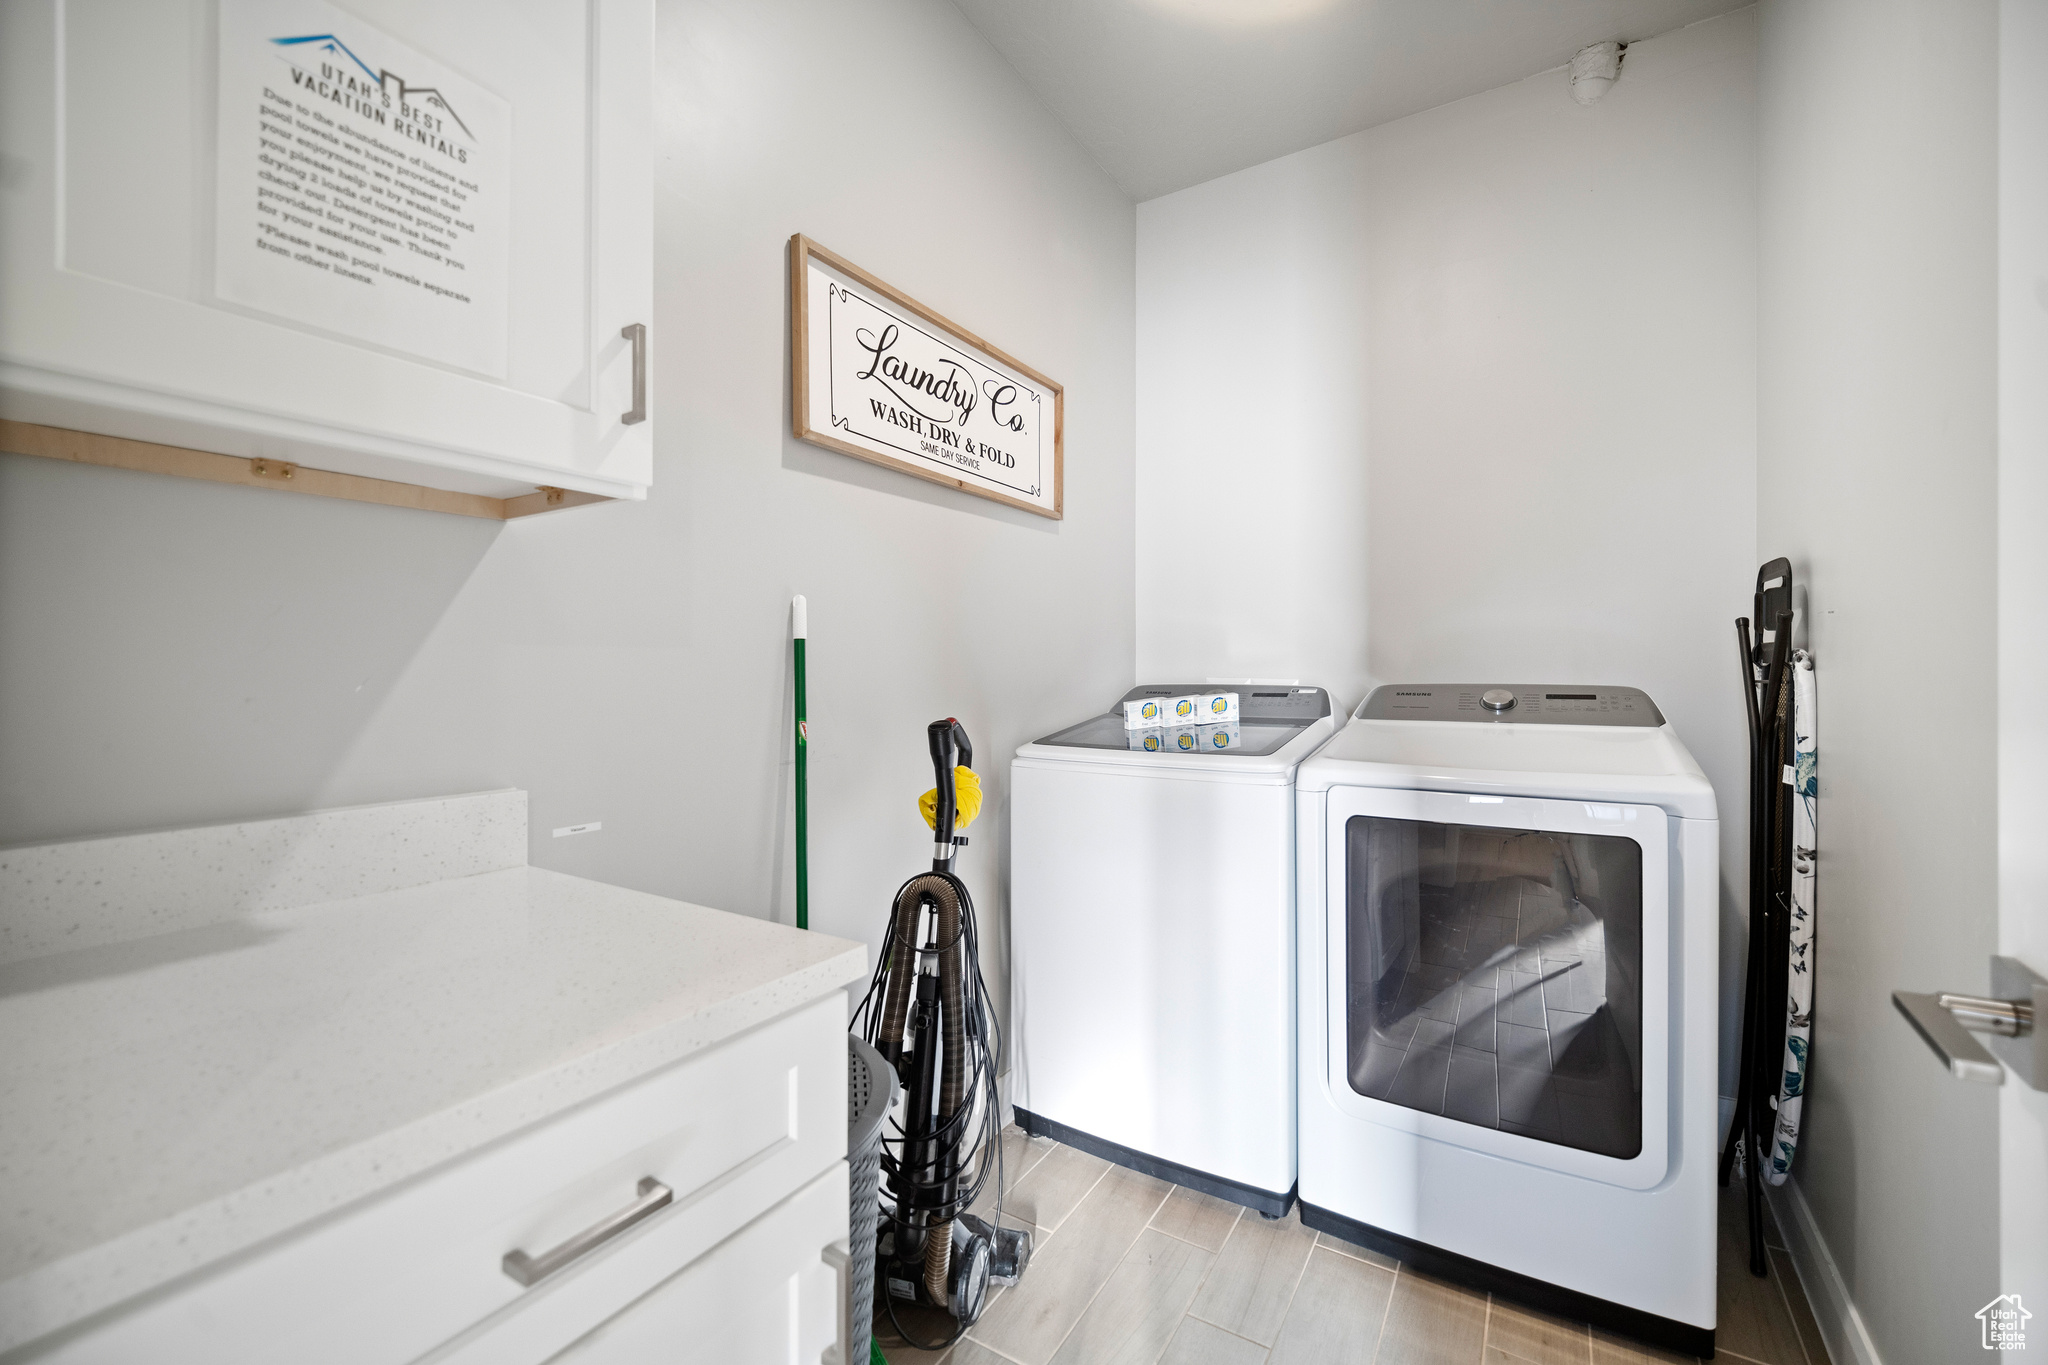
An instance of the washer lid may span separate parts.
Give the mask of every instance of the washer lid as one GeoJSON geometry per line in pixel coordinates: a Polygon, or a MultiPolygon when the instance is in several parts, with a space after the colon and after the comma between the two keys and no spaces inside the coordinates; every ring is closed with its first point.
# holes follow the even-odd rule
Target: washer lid
{"type": "MultiPolygon", "coordinates": [[[[1312,724],[1331,713],[1328,692],[1322,688],[1287,685],[1151,684],[1136,686],[1116,701],[1108,712],[1034,741],[1043,746],[1133,752],[1132,737],[1149,732],[1126,730],[1122,717],[1123,703],[1150,697],[1168,697],[1229,690],[1238,693],[1240,717],[1236,741],[1211,753],[1213,757],[1255,758],[1274,754],[1312,724]]],[[[1148,733],[1164,736],[1170,728],[1157,726],[1148,733]]],[[[1187,727],[1206,731],[1222,727],[1187,727]]]]}

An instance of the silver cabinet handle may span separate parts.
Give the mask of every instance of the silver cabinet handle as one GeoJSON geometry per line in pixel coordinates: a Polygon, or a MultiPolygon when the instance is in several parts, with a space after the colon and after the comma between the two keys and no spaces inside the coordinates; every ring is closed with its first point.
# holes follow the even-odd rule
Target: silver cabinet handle
{"type": "Polygon", "coordinates": [[[532,1257],[522,1250],[513,1250],[504,1256],[502,1264],[505,1273],[523,1286],[530,1286],[551,1275],[671,1203],[674,1195],[671,1188],[649,1176],[640,1180],[636,1200],[538,1257],[532,1257]]]}
{"type": "Polygon", "coordinates": [[[620,416],[622,424],[631,425],[643,422],[647,419],[646,398],[646,353],[647,325],[635,323],[623,327],[620,335],[632,344],[632,408],[620,416]]]}
{"type": "Polygon", "coordinates": [[[852,1324],[851,1320],[852,1300],[851,1295],[853,1267],[847,1239],[840,1239],[822,1248],[821,1257],[835,1272],[837,1302],[837,1344],[820,1357],[828,1365],[866,1365],[851,1360],[852,1324]]]}

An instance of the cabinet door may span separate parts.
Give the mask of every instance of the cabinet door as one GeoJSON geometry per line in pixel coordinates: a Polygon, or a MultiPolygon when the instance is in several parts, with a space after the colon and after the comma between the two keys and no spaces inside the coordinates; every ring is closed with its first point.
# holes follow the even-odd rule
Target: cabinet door
{"type": "Polygon", "coordinates": [[[0,411],[10,418],[504,497],[549,485],[614,496],[643,496],[651,474],[651,426],[622,420],[633,403],[635,356],[621,329],[651,321],[652,0],[351,0],[346,10],[322,0],[28,0],[0,7],[0,298],[0,411]]]}
{"type": "Polygon", "coordinates": [[[656,1365],[660,1362],[716,1361],[721,1365],[780,1365],[819,1361],[822,1352],[837,1341],[842,1311],[838,1275],[823,1259],[823,1251],[848,1234],[848,1173],[843,1163],[723,1243],[556,1356],[550,1365],[656,1365]]]}

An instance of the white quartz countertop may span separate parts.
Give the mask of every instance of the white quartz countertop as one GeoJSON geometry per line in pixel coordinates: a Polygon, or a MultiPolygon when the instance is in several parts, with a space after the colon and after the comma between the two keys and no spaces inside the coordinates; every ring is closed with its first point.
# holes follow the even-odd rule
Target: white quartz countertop
{"type": "Polygon", "coordinates": [[[0,1350],[300,1225],[818,998],[866,974],[866,946],[523,865],[296,908],[261,910],[206,924],[0,964],[0,1320],[0,1350]]]}

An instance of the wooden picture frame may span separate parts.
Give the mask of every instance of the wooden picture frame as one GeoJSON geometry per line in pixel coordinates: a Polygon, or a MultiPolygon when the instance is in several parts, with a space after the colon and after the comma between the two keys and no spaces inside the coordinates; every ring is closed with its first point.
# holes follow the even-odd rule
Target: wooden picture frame
{"type": "Polygon", "coordinates": [[[789,242],[792,430],[796,438],[863,460],[1054,519],[1063,519],[1063,387],[913,298],[798,233],[789,242]]]}

